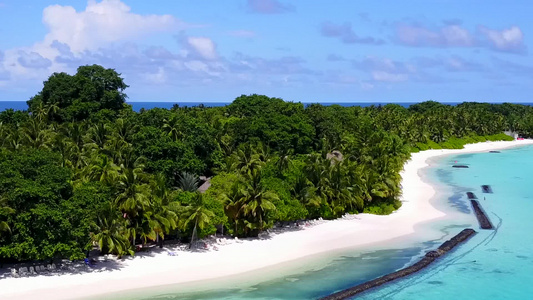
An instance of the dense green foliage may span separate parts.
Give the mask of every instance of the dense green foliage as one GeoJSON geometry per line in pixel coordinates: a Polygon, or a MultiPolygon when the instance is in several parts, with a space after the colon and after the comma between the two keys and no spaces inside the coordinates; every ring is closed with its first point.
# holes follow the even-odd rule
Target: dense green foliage
{"type": "Polygon", "coordinates": [[[400,206],[400,171],[411,152],[435,148],[462,148],[464,144],[489,140],[505,140],[504,130],[515,131],[526,137],[533,136],[533,107],[512,104],[465,103],[451,106],[429,101],[406,108],[393,104],[363,108],[294,103],[259,95],[241,96],[226,107],[180,107],[134,111],[124,103],[126,85],[115,71],[96,66],[84,66],[73,76],[62,73],[52,75],[39,93],[28,102],[29,110],[24,112],[9,110],[0,113],[0,260],[31,260],[57,257],[82,258],[87,250],[97,245],[103,253],[133,254],[137,243],[161,242],[166,238],[178,236],[186,242],[219,232],[239,236],[255,236],[276,224],[314,218],[336,219],[346,213],[368,212],[378,214],[389,214],[400,206]],[[200,176],[210,177],[211,187],[202,194],[197,189],[204,181],[200,176]]]}
{"type": "Polygon", "coordinates": [[[103,112],[112,115],[124,106],[126,95],[122,92],[128,87],[113,69],[106,69],[97,65],[79,67],[77,73],[73,76],[63,73],[55,73],[45,82],[42,91],[37,95],[28,101],[29,110],[35,114],[46,114],[50,120],[64,121],[69,120],[82,120],[87,118],[91,115],[104,110],[108,110],[103,112]]]}

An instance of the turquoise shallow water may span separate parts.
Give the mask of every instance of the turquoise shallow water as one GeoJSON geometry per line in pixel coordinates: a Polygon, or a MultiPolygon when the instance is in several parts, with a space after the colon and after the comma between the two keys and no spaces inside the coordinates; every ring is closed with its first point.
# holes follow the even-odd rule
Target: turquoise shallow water
{"type": "MultiPolygon", "coordinates": [[[[466,227],[472,227],[479,232],[475,237],[427,269],[413,276],[361,295],[356,299],[484,299],[490,297],[494,299],[533,299],[533,235],[530,231],[533,226],[533,194],[529,189],[533,184],[533,146],[504,150],[499,153],[482,153],[448,156],[434,159],[431,167],[422,171],[424,178],[434,184],[438,194],[432,200],[436,207],[447,212],[448,218],[419,226],[417,230],[417,237],[399,247],[397,242],[392,242],[378,250],[347,250],[333,254],[327,262],[319,267],[301,268],[293,271],[285,270],[278,275],[258,283],[246,284],[246,276],[232,279],[211,289],[208,283],[197,292],[185,292],[181,286],[169,286],[108,297],[116,299],[315,299],[386,274],[410,264],[429,250],[434,248],[466,227]],[[497,229],[493,231],[479,230],[466,195],[469,190],[475,193],[497,229]],[[492,194],[483,194],[480,187],[487,183],[494,189],[492,194]],[[455,161],[469,165],[468,169],[450,168],[455,161]]],[[[261,276],[259,271],[252,276],[261,276]]]]}
{"type": "Polygon", "coordinates": [[[474,192],[493,224],[498,228],[494,231],[480,230],[476,236],[428,269],[411,277],[381,288],[356,299],[422,299],[426,300],[441,299],[533,299],[533,217],[533,147],[526,147],[504,150],[499,153],[481,153],[451,156],[441,161],[441,166],[435,170],[440,180],[456,191],[460,191],[461,197],[466,201],[465,190],[474,192]],[[449,162],[456,161],[462,164],[469,164],[469,169],[448,169],[449,162]],[[493,194],[483,194],[480,186],[485,184],[491,185],[493,194]]]}

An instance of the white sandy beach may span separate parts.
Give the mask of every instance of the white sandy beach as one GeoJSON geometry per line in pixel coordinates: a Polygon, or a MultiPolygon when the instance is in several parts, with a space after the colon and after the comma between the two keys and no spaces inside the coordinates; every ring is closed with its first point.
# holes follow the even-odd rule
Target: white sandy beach
{"type": "Polygon", "coordinates": [[[491,142],[471,144],[460,150],[430,150],[413,154],[411,160],[407,162],[402,173],[403,205],[398,211],[388,216],[361,214],[355,217],[323,222],[308,226],[301,226],[300,230],[289,231],[278,234],[273,234],[267,239],[243,240],[234,240],[224,239],[213,249],[203,252],[176,251],[178,256],[169,256],[166,251],[155,252],[150,255],[121,260],[117,262],[119,269],[81,274],[69,274],[53,276],[40,276],[21,278],[8,278],[0,279],[0,299],[70,299],[111,293],[134,289],[140,289],[163,285],[177,284],[219,278],[243,273],[299,259],[308,256],[346,248],[356,248],[397,238],[414,233],[417,224],[436,220],[446,215],[431,205],[430,200],[435,193],[434,189],[419,176],[419,170],[427,166],[426,161],[430,158],[443,155],[487,151],[529,144],[533,144],[533,139],[508,142],[491,142]]]}

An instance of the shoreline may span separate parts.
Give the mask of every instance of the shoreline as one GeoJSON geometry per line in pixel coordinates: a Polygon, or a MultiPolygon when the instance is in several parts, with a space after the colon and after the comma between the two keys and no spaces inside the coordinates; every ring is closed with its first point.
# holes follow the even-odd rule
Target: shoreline
{"type": "Polygon", "coordinates": [[[154,288],[158,286],[196,283],[246,273],[312,256],[348,248],[366,247],[376,243],[380,243],[414,234],[418,225],[443,218],[447,215],[431,204],[430,200],[436,193],[435,189],[420,176],[419,171],[427,167],[429,158],[447,155],[490,151],[533,144],[533,140],[488,142],[465,145],[465,149],[443,150],[429,150],[412,154],[412,158],[404,164],[404,169],[401,173],[403,194],[401,198],[402,207],[390,215],[384,216],[361,214],[308,226],[301,226],[299,230],[287,231],[271,234],[265,238],[237,240],[229,239],[218,239],[217,249],[204,252],[192,252],[180,251],[174,248],[169,249],[177,252],[179,256],[170,256],[164,251],[157,251],[114,262],[120,265],[118,270],[53,276],[40,276],[20,278],[0,278],[0,299],[24,299],[28,298],[57,299],[85,298],[124,292],[134,289],[154,288]]]}

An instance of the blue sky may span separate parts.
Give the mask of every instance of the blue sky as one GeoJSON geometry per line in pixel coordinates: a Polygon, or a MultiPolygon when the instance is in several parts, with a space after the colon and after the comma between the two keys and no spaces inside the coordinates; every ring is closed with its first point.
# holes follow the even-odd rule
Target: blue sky
{"type": "Polygon", "coordinates": [[[430,100],[444,101],[533,102],[533,61],[531,57],[533,25],[530,15],[533,10],[533,1],[452,0],[371,1],[339,0],[332,1],[305,0],[244,0],[150,1],[116,0],[67,1],[49,0],[0,0],[0,100],[27,100],[42,88],[42,83],[53,71],[73,74],[79,65],[97,64],[116,69],[130,86],[126,91],[131,101],[227,102],[242,94],[257,93],[292,101],[313,102],[412,102],[430,100]]]}

